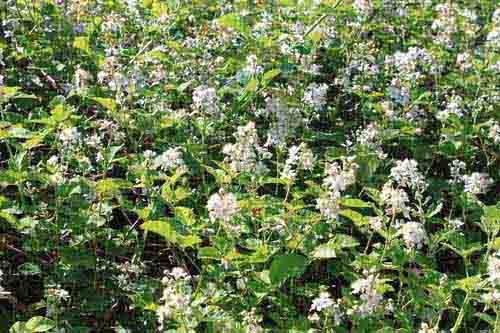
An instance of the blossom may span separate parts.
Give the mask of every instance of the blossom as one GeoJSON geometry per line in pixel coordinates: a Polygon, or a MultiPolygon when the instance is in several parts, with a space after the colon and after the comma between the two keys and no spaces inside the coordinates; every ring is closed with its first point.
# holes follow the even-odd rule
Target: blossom
{"type": "Polygon", "coordinates": [[[239,211],[239,206],[237,201],[235,195],[231,193],[227,193],[221,188],[218,193],[213,194],[208,200],[207,207],[209,212],[209,216],[212,221],[219,219],[225,222],[229,222],[239,211]]]}
{"type": "Polygon", "coordinates": [[[405,217],[409,218],[409,207],[406,205],[410,202],[407,193],[402,189],[394,188],[391,182],[387,182],[383,187],[381,194],[381,198],[387,207],[386,211],[390,215],[394,215],[398,213],[402,213],[405,217]]]}
{"type": "Polygon", "coordinates": [[[337,197],[331,194],[328,194],[321,197],[316,200],[317,204],[316,203],[316,208],[319,209],[321,214],[329,220],[333,220],[336,219],[340,210],[340,206],[338,202],[339,197],[337,197]]]}
{"type": "Polygon", "coordinates": [[[391,169],[390,173],[390,177],[394,182],[400,186],[404,187],[408,187],[417,190],[421,190],[426,186],[424,178],[418,170],[418,163],[414,160],[405,159],[405,160],[396,162],[396,166],[391,169]]]}
{"type": "Polygon", "coordinates": [[[307,146],[306,144],[302,143],[298,146],[291,146],[289,149],[289,153],[282,172],[281,173],[283,178],[288,179],[294,179],[296,175],[296,171],[294,168],[305,170],[312,170],[314,163],[314,156],[311,150],[307,146]]]}
{"type": "MultiPolygon", "coordinates": [[[[164,171],[172,170],[181,169],[185,168],[185,165],[180,148],[176,147],[177,148],[171,148],[156,157],[154,161],[153,166],[155,169],[159,168],[164,171]]],[[[145,156],[150,156],[153,154],[145,152],[145,156]]]]}
{"type": "Polygon", "coordinates": [[[454,115],[460,118],[464,117],[464,109],[462,97],[455,95],[450,98],[450,99],[444,110],[439,111],[437,115],[436,116],[437,119],[441,121],[445,121],[452,115],[454,115]]]}
{"type": "Polygon", "coordinates": [[[79,130],[75,127],[71,127],[67,128],[64,128],[59,134],[59,138],[65,146],[77,143],[80,139],[81,136],[79,130]]]}
{"type": "Polygon", "coordinates": [[[489,188],[493,183],[493,180],[485,173],[481,173],[475,172],[471,174],[463,176],[464,186],[464,191],[471,194],[476,195],[487,192],[489,188]]]}
{"type": "Polygon", "coordinates": [[[365,278],[361,278],[357,280],[351,284],[352,292],[354,294],[359,294],[362,303],[357,306],[356,309],[360,316],[366,316],[374,312],[379,304],[381,304],[383,297],[376,289],[378,282],[377,276],[374,274],[370,274],[365,278]]]}
{"type": "Polygon", "coordinates": [[[247,125],[238,127],[235,134],[236,142],[232,144],[226,144],[223,148],[223,152],[226,156],[226,161],[229,161],[231,169],[236,172],[250,172],[260,174],[265,173],[268,169],[261,163],[260,159],[265,159],[270,157],[270,155],[266,148],[262,147],[259,143],[259,140],[254,122],[249,122],[247,125]]]}
{"type": "Polygon", "coordinates": [[[487,271],[489,276],[488,279],[493,285],[500,285],[500,251],[488,257],[487,271]]]}
{"type": "Polygon", "coordinates": [[[193,106],[195,109],[204,111],[209,114],[215,114],[218,110],[217,103],[216,105],[217,99],[216,91],[214,88],[202,85],[198,87],[194,90],[192,100],[193,98],[193,106]]]}
{"type": "Polygon", "coordinates": [[[307,104],[312,107],[316,110],[320,110],[325,106],[327,101],[327,97],[328,85],[323,83],[321,84],[315,83],[311,83],[307,88],[304,94],[303,101],[307,104]]]}
{"type": "Polygon", "coordinates": [[[327,292],[321,292],[318,297],[314,299],[311,306],[310,311],[316,311],[320,312],[326,308],[333,306],[334,302],[329,293],[327,292]]]}
{"type": "Polygon", "coordinates": [[[497,122],[493,122],[491,126],[490,127],[488,135],[489,138],[492,139],[495,144],[500,144],[500,124],[497,122]]]}
{"type": "Polygon", "coordinates": [[[463,177],[463,172],[465,171],[466,165],[463,161],[457,160],[456,159],[451,162],[449,166],[450,168],[451,179],[448,181],[452,184],[456,184],[462,181],[463,177]]]}
{"type": "Polygon", "coordinates": [[[420,249],[427,238],[426,232],[422,224],[417,222],[407,222],[402,225],[400,231],[402,235],[404,241],[407,247],[411,249],[416,249],[414,248],[420,249]]]}

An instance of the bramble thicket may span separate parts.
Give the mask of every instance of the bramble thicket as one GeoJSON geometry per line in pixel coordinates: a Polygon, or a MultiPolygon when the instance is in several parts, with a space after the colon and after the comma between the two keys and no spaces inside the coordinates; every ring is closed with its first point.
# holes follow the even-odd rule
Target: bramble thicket
{"type": "Polygon", "coordinates": [[[495,0],[70,0],[3,0],[0,9],[0,332],[21,333],[197,332],[456,333],[500,333],[500,4],[495,0]]]}

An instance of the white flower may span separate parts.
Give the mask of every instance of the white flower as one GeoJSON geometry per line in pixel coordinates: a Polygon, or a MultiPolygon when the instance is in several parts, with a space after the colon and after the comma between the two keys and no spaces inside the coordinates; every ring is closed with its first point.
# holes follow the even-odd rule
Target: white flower
{"type": "Polygon", "coordinates": [[[326,308],[333,306],[334,302],[329,293],[327,292],[321,292],[318,297],[314,299],[311,306],[310,311],[316,311],[320,312],[326,308]]]}
{"type": "Polygon", "coordinates": [[[409,199],[407,193],[402,189],[397,189],[393,187],[391,182],[387,182],[383,187],[381,194],[381,198],[387,207],[386,211],[391,216],[398,213],[402,213],[405,217],[409,218],[409,209],[407,205],[409,203],[409,199]]]}
{"type": "Polygon", "coordinates": [[[463,220],[459,219],[452,219],[448,220],[448,222],[452,227],[452,228],[456,229],[460,229],[464,224],[463,220]]]}
{"type": "Polygon", "coordinates": [[[500,285],[500,251],[490,256],[488,260],[487,270],[489,275],[488,280],[494,285],[500,285]]]}
{"type": "Polygon", "coordinates": [[[475,172],[470,175],[463,175],[464,187],[464,191],[471,194],[475,195],[487,192],[489,187],[493,184],[493,179],[489,178],[488,174],[475,172]]]}
{"type": "Polygon", "coordinates": [[[458,116],[456,117],[462,118],[464,115],[464,109],[462,97],[455,95],[450,98],[450,99],[444,110],[439,111],[437,115],[436,116],[437,119],[441,121],[446,121],[452,114],[458,116]]]}
{"type": "Polygon", "coordinates": [[[283,171],[281,172],[281,176],[286,179],[294,179],[296,175],[296,168],[304,170],[312,170],[315,160],[312,152],[305,143],[302,143],[298,146],[291,146],[289,149],[289,154],[287,159],[285,163],[283,171]]]}
{"type": "Polygon", "coordinates": [[[174,267],[170,272],[166,272],[175,279],[177,280],[182,279],[189,279],[190,277],[188,273],[186,272],[184,268],[180,267],[174,267]]]}
{"type": "Polygon", "coordinates": [[[329,220],[333,220],[336,219],[340,210],[340,206],[338,202],[339,197],[336,197],[329,194],[327,194],[317,199],[317,201],[316,208],[320,210],[320,212],[323,216],[329,220]]]}
{"type": "Polygon", "coordinates": [[[420,328],[418,332],[419,333],[438,333],[438,329],[437,327],[433,327],[426,323],[422,323],[420,328]]]}
{"type": "Polygon", "coordinates": [[[246,125],[237,127],[237,131],[234,135],[237,141],[233,144],[226,144],[223,148],[223,153],[227,156],[225,161],[230,161],[230,166],[233,171],[238,172],[249,172],[257,174],[265,173],[267,170],[263,164],[258,160],[269,158],[270,153],[258,143],[259,139],[257,133],[254,122],[250,122],[246,125]]]}
{"type": "Polygon", "coordinates": [[[489,130],[488,137],[493,140],[494,143],[496,144],[500,144],[500,125],[498,122],[494,122],[491,126],[489,130]]]}
{"type": "Polygon", "coordinates": [[[457,55],[456,65],[459,67],[461,71],[466,71],[472,68],[473,67],[472,60],[472,55],[469,53],[461,53],[457,55]]]}
{"type": "Polygon", "coordinates": [[[455,184],[459,183],[462,181],[463,175],[464,170],[465,172],[466,165],[463,161],[457,160],[453,160],[450,164],[450,170],[451,178],[448,183],[455,184]]]}
{"type": "Polygon", "coordinates": [[[395,182],[398,186],[407,187],[417,190],[422,190],[426,186],[424,178],[418,170],[418,164],[415,160],[411,160],[405,159],[405,160],[396,162],[396,166],[391,169],[390,174],[391,179],[395,182]]]}
{"type": "Polygon", "coordinates": [[[193,108],[204,111],[210,114],[214,114],[218,111],[216,90],[214,88],[205,86],[199,86],[194,90],[193,95],[193,108]]]}
{"type": "Polygon", "coordinates": [[[69,145],[74,144],[78,142],[81,136],[77,128],[76,127],[73,127],[69,128],[64,128],[59,134],[59,138],[62,142],[65,145],[69,145]]]}
{"type": "Polygon", "coordinates": [[[355,0],[353,4],[355,8],[358,12],[360,15],[367,16],[372,12],[373,8],[371,1],[372,0],[355,0]]]}
{"type": "Polygon", "coordinates": [[[368,220],[369,223],[372,229],[373,229],[376,231],[381,230],[383,227],[383,222],[382,218],[378,217],[369,217],[368,220]]]}
{"type": "Polygon", "coordinates": [[[307,88],[304,94],[303,101],[315,109],[318,110],[322,109],[326,104],[327,100],[326,99],[327,97],[328,85],[326,84],[311,83],[307,88]]]}
{"type": "MultiPolygon", "coordinates": [[[[173,170],[181,168],[185,168],[185,165],[180,148],[176,147],[177,148],[171,148],[161,154],[155,158],[153,165],[155,169],[159,168],[164,171],[173,170]]],[[[152,154],[148,152],[147,156],[151,156],[152,154]]],[[[145,154],[146,156],[146,151],[145,154]]]]}
{"type": "Polygon", "coordinates": [[[494,289],[489,292],[485,294],[481,295],[481,300],[482,298],[483,302],[490,303],[500,303],[500,290],[494,289]]]}
{"type": "Polygon", "coordinates": [[[230,193],[225,193],[223,189],[220,189],[218,193],[213,194],[208,200],[207,207],[209,212],[209,216],[212,221],[219,219],[225,222],[229,222],[239,211],[239,207],[238,203],[234,194],[230,193]]]}
{"type": "Polygon", "coordinates": [[[369,274],[366,278],[362,278],[357,280],[353,282],[351,286],[353,294],[360,294],[360,300],[363,302],[357,306],[356,309],[360,316],[364,316],[368,315],[376,310],[377,306],[383,301],[383,297],[376,289],[378,282],[377,276],[373,274],[369,274]]]}
{"type": "Polygon", "coordinates": [[[411,249],[415,248],[420,249],[427,238],[426,232],[422,224],[417,222],[410,222],[402,224],[400,231],[402,235],[404,241],[407,247],[411,249]]]}

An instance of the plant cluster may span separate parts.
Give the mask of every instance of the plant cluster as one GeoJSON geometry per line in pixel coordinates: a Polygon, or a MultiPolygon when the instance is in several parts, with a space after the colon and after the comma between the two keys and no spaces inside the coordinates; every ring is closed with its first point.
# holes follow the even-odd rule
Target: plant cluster
{"type": "Polygon", "coordinates": [[[394,0],[126,0],[4,0],[0,6],[0,331],[13,333],[172,332],[320,332],[435,333],[500,332],[500,8],[496,1],[394,0]]]}

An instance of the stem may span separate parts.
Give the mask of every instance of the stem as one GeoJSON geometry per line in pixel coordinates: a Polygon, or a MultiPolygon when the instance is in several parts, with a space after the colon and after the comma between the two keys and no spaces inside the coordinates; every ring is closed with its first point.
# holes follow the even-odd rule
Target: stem
{"type": "MultiPolygon", "coordinates": [[[[303,37],[305,39],[317,26],[329,16],[331,15],[329,14],[324,14],[317,20],[312,24],[306,32],[303,37]]],[[[334,9],[344,1],[342,0],[338,0],[332,8],[333,9],[334,9]]]]}
{"type": "MultiPolygon", "coordinates": [[[[470,299],[469,293],[467,293],[461,308],[457,318],[453,327],[451,331],[451,333],[457,333],[461,326],[463,319],[465,315],[465,308],[467,305],[470,299]]],[[[498,320],[498,315],[497,318],[498,320]]]]}

